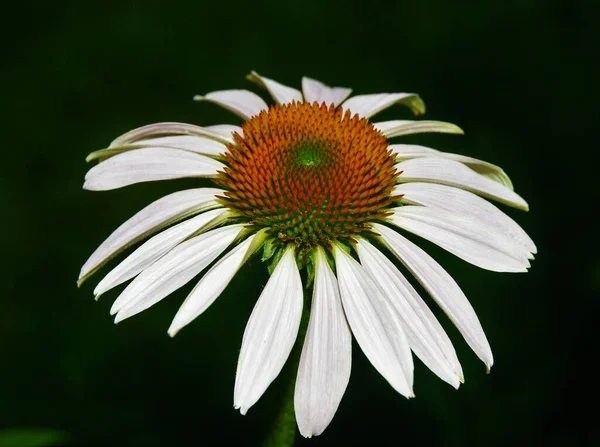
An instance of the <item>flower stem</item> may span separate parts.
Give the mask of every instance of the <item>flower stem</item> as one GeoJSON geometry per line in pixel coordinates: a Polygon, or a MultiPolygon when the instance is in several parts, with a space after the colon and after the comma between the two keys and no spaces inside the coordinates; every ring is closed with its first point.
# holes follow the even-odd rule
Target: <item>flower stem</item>
{"type": "Polygon", "coordinates": [[[263,445],[265,447],[293,447],[295,443],[296,428],[294,410],[294,390],[295,380],[292,375],[292,380],[289,380],[283,397],[283,401],[276,420],[263,445]]]}
{"type": "Polygon", "coordinates": [[[287,383],[282,398],[282,404],[274,424],[266,438],[263,447],[293,447],[295,443],[296,431],[296,426],[294,406],[294,396],[296,377],[304,340],[308,324],[310,312],[310,301],[307,299],[308,295],[305,290],[305,299],[298,336],[289,358],[286,374],[287,383]]]}

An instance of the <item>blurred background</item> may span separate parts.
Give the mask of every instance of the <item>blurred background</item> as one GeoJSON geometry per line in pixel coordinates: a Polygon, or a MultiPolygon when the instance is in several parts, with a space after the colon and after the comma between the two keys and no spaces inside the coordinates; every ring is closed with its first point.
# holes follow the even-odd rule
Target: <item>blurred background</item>
{"type": "MultiPolygon", "coordinates": [[[[416,361],[415,399],[408,401],[393,391],[355,345],[351,381],[334,421],[321,437],[297,442],[305,446],[348,445],[597,445],[596,330],[600,284],[597,236],[598,225],[597,142],[591,138],[598,122],[597,72],[592,69],[599,43],[591,22],[600,14],[599,2],[571,0],[532,0],[484,2],[280,1],[250,2],[202,1],[172,2],[120,0],[97,3],[71,1],[14,3],[3,12],[1,69],[4,148],[0,184],[2,211],[0,304],[0,446],[123,446],[260,445],[275,416],[285,383],[278,379],[244,418],[232,407],[235,367],[245,323],[268,275],[257,258],[247,265],[213,306],[173,340],[165,332],[193,282],[146,312],[115,326],[108,312],[117,290],[94,302],[92,291],[102,274],[96,275],[79,289],[75,285],[80,266],[113,229],[150,202],[170,192],[203,183],[189,180],[137,185],[101,194],[82,190],[87,155],[131,128],[160,121],[179,121],[203,125],[241,122],[238,118],[208,103],[194,103],[191,96],[221,89],[247,88],[267,97],[244,77],[251,69],[298,89],[303,74],[335,86],[351,86],[355,93],[419,92],[428,106],[427,118],[454,122],[467,131],[465,136],[422,135],[404,140],[487,160],[503,167],[532,210],[526,213],[504,208],[532,237],[540,250],[528,274],[493,274],[465,263],[429,244],[419,242],[456,278],[477,311],[496,357],[490,376],[443,314],[436,313],[454,341],[467,381],[457,392],[416,361]]],[[[395,106],[377,119],[411,119],[408,110],[395,106]]]]}

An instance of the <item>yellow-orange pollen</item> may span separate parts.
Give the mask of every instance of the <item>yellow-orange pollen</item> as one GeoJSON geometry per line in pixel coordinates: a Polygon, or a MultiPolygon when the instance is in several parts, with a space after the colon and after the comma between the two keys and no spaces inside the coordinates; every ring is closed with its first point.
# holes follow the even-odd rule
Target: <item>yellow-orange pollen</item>
{"type": "Polygon", "coordinates": [[[234,211],[237,216],[251,225],[266,228],[283,243],[294,242],[304,250],[317,245],[330,246],[332,240],[348,238],[370,230],[368,222],[386,215],[392,202],[397,199],[391,195],[397,176],[394,166],[395,159],[388,147],[387,139],[367,121],[333,106],[294,102],[283,106],[274,106],[251,119],[243,125],[243,136],[233,135],[237,144],[229,146],[229,152],[225,157],[227,166],[217,180],[227,191],[222,199],[224,205],[234,211]]]}

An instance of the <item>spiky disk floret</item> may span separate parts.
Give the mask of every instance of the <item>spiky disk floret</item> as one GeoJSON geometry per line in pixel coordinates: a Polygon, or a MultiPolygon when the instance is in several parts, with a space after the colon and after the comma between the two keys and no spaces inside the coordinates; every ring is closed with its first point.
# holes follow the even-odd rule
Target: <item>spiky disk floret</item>
{"type": "Polygon", "coordinates": [[[224,204],[251,225],[266,228],[283,243],[294,242],[303,250],[318,245],[329,247],[333,240],[350,238],[359,233],[369,231],[368,222],[386,215],[389,206],[396,198],[391,195],[398,174],[394,168],[395,159],[388,147],[387,139],[366,120],[334,106],[292,102],[283,106],[274,106],[251,119],[243,125],[243,136],[234,135],[237,145],[231,145],[225,157],[227,166],[217,180],[228,190],[222,200],[224,204]]]}

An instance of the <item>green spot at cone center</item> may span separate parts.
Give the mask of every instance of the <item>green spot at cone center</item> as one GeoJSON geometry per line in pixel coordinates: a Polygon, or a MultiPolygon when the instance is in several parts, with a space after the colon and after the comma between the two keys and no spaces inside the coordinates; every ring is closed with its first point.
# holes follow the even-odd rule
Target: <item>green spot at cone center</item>
{"type": "Polygon", "coordinates": [[[316,167],[323,164],[326,158],[324,153],[322,149],[316,146],[310,145],[299,147],[294,155],[294,160],[297,166],[304,167],[316,167]]]}

